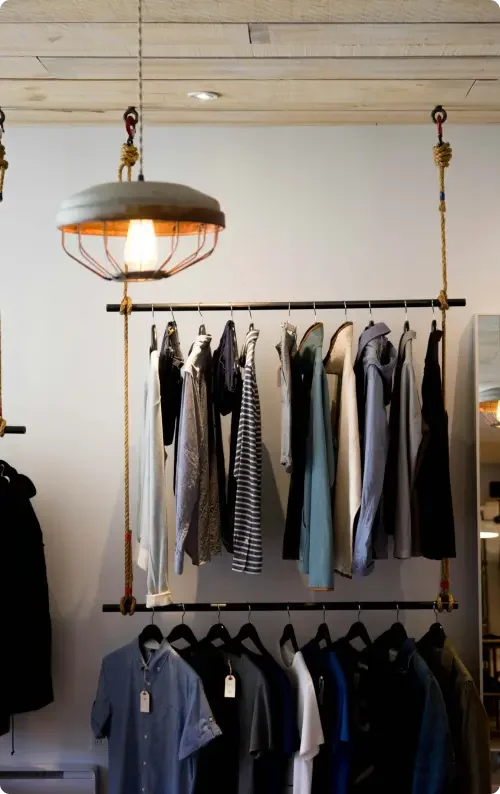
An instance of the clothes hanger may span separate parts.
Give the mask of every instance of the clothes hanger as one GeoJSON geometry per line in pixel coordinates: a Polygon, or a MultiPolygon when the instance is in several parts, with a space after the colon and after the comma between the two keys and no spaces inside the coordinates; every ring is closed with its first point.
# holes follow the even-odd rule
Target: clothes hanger
{"type": "Polygon", "coordinates": [[[279,641],[280,649],[289,642],[292,646],[293,650],[297,653],[299,650],[299,648],[295,633],[294,628],[292,624],[290,614],[290,609],[288,605],[287,609],[288,617],[288,622],[285,627],[283,631],[282,635],[279,641]]]}
{"type": "Polygon", "coordinates": [[[157,328],[155,322],[154,307],[151,303],[152,317],[151,336],[150,353],[157,351],[158,347],[157,338],[157,328]]]}
{"type": "Polygon", "coordinates": [[[370,320],[368,326],[369,327],[373,327],[374,325],[372,309],[371,305],[371,301],[369,301],[369,306],[370,320]]]}
{"type": "Polygon", "coordinates": [[[241,645],[244,640],[250,640],[262,655],[269,656],[269,651],[265,648],[255,627],[251,620],[251,607],[249,604],[248,618],[247,623],[242,626],[234,638],[234,642],[241,645]]]}
{"type": "Polygon", "coordinates": [[[168,636],[167,641],[171,644],[182,639],[186,641],[191,647],[195,647],[198,645],[198,641],[191,628],[184,622],[185,614],[185,609],[183,603],[183,610],[181,619],[181,623],[174,627],[168,636]]]}
{"type": "Polygon", "coordinates": [[[333,644],[328,625],[326,619],[326,608],[323,604],[323,622],[319,626],[316,634],[313,640],[320,647],[321,642],[325,641],[327,650],[332,650],[333,644]]]}
{"type": "Polygon", "coordinates": [[[410,326],[408,318],[408,314],[407,303],[406,298],[404,302],[405,308],[405,318],[404,329],[404,333],[408,332],[410,330],[410,326]]]}
{"type": "Polygon", "coordinates": [[[356,639],[360,639],[364,643],[366,647],[372,645],[372,641],[367,630],[365,625],[360,621],[361,611],[361,604],[358,603],[358,616],[357,620],[350,628],[344,639],[349,643],[356,639]]]}
{"type": "Polygon", "coordinates": [[[204,318],[201,309],[200,304],[198,304],[198,312],[200,316],[201,320],[201,323],[199,327],[199,332],[198,330],[199,335],[204,335],[208,332],[206,332],[206,327],[204,323],[204,318]]]}
{"type": "Polygon", "coordinates": [[[252,313],[251,311],[250,304],[248,307],[250,318],[249,332],[254,330],[254,326],[252,313]]]}
{"type": "Polygon", "coordinates": [[[434,332],[437,330],[437,324],[435,310],[434,302],[432,299],[431,304],[432,308],[433,318],[431,326],[431,331],[434,332]]]}
{"type": "Polygon", "coordinates": [[[433,610],[435,615],[435,622],[430,627],[428,631],[421,640],[421,642],[432,645],[433,647],[441,649],[444,647],[444,643],[447,638],[447,636],[443,627],[439,621],[437,608],[436,606],[436,602],[434,602],[433,610]]]}
{"type": "Polygon", "coordinates": [[[374,647],[383,652],[388,652],[391,650],[399,651],[408,637],[407,633],[399,618],[400,609],[398,604],[396,604],[396,608],[397,612],[396,621],[392,626],[375,640],[374,647]]]}
{"type": "Polygon", "coordinates": [[[162,644],[164,637],[159,627],[154,623],[155,615],[155,611],[153,607],[151,622],[144,628],[139,636],[139,643],[141,647],[154,647],[146,644],[150,643],[158,643],[158,646],[162,644]]]}
{"type": "Polygon", "coordinates": [[[217,605],[218,611],[218,620],[209,630],[203,641],[213,644],[217,639],[221,640],[224,646],[229,650],[234,651],[235,649],[235,644],[227,629],[221,621],[220,616],[220,604],[217,605]]]}

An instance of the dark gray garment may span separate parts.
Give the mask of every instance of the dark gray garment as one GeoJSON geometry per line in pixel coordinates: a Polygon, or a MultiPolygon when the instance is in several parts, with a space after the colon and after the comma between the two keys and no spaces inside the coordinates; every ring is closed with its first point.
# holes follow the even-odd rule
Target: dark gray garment
{"type": "Polygon", "coordinates": [[[287,322],[282,324],[282,334],[280,342],[276,346],[280,361],[281,412],[281,456],[280,461],[287,473],[291,473],[293,465],[291,440],[292,430],[292,384],[291,361],[297,351],[297,331],[296,327],[287,322]]]}
{"type": "Polygon", "coordinates": [[[268,683],[260,669],[244,654],[238,656],[232,653],[224,652],[224,657],[231,667],[235,674],[241,687],[241,692],[237,692],[239,711],[239,722],[240,736],[238,794],[260,794],[258,784],[258,765],[268,751],[273,750],[271,707],[271,697],[268,683]]]}
{"type": "Polygon", "coordinates": [[[422,436],[422,416],[412,357],[412,343],[416,336],[415,332],[408,329],[403,333],[399,345],[398,359],[396,367],[389,425],[390,436],[384,488],[384,526],[387,533],[394,536],[394,558],[405,559],[412,556],[412,540],[411,497],[417,456],[422,436]]]}
{"type": "Polygon", "coordinates": [[[210,347],[211,335],[199,334],[196,339],[183,369],[184,380],[179,428],[179,448],[176,482],[176,537],[175,572],[180,575],[183,571],[184,551],[191,557],[193,564],[198,565],[210,561],[212,556],[221,552],[221,534],[218,481],[214,429],[214,421],[211,386],[212,360],[210,347]]]}
{"type": "Polygon", "coordinates": [[[387,337],[391,330],[383,323],[378,323],[367,328],[360,337],[355,367],[357,386],[363,466],[362,498],[359,518],[356,529],[353,560],[353,573],[367,575],[373,568],[373,544],[382,541],[383,528],[379,525],[381,500],[383,488],[389,437],[386,408],[391,398],[393,372],[396,364],[397,351],[387,337]]]}
{"type": "Polygon", "coordinates": [[[146,664],[137,639],[136,640],[106,656],[102,663],[98,689],[92,712],[92,728],[96,738],[108,738],[109,758],[108,794],[166,794],[192,794],[195,785],[198,750],[220,735],[221,731],[214,720],[199,677],[165,639],[158,650],[152,652],[146,664]],[[144,690],[150,694],[150,713],[140,712],[140,693],[144,690]]]}

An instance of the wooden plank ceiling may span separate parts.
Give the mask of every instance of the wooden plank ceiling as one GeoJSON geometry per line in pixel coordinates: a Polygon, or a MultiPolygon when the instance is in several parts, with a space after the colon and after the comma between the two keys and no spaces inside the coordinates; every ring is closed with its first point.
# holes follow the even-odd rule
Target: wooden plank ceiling
{"type": "MultiPolygon", "coordinates": [[[[188,0],[144,0],[144,100],[147,123],[274,124],[429,123],[429,111],[438,103],[444,104],[455,123],[500,123],[500,6],[493,0],[188,0]],[[220,93],[218,101],[202,103],[187,96],[190,92],[203,89],[220,93]]],[[[7,123],[118,123],[126,106],[137,103],[135,55],[137,51],[136,0],[6,0],[0,8],[0,105],[7,114],[7,123]]]]}

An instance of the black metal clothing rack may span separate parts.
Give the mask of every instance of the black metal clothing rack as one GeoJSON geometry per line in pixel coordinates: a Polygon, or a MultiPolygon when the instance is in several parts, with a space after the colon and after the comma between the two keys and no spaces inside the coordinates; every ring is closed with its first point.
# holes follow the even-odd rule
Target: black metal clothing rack
{"type": "MultiPolygon", "coordinates": [[[[330,602],[242,602],[218,603],[178,603],[154,608],[154,612],[218,612],[246,612],[313,611],[379,611],[432,610],[436,608],[436,601],[377,601],[361,602],[357,601],[345,602],[330,602]]],[[[102,613],[115,613],[120,612],[120,604],[107,604],[102,605],[102,613]]],[[[148,607],[143,603],[137,603],[134,612],[153,612],[153,608],[148,607]]],[[[458,609],[458,603],[454,602],[453,609],[458,609]]]]}
{"type": "Polygon", "coordinates": [[[25,426],[21,426],[7,425],[4,430],[4,434],[26,434],[26,428],[25,426]]]}
{"type": "MultiPolygon", "coordinates": [[[[365,309],[369,310],[388,309],[404,309],[441,307],[437,298],[429,299],[387,300],[327,301],[261,302],[244,303],[240,302],[230,303],[174,303],[170,304],[162,303],[132,303],[132,312],[154,312],[170,311],[174,312],[195,311],[207,312],[212,311],[248,311],[273,310],[286,311],[311,309],[317,311],[331,309],[348,310],[365,309]]],[[[448,298],[448,307],[466,307],[466,299],[459,298],[448,298]]],[[[120,312],[120,304],[107,304],[105,311],[115,313],[120,312]]]]}

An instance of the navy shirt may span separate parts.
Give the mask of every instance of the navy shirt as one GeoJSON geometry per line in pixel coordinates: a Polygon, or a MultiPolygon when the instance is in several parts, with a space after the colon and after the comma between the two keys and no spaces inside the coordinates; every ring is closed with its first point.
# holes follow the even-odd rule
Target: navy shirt
{"type": "Polygon", "coordinates": [[[105,657],[102,664],[98,690],[92,711],[92,727],[96,738],[109,738],[109,769],[108,794],[194,794],[197,764],[197,751],[221,733],[212,715],[199,676],[166,641],[145,661],[137,639],[105,657]],[[147,714],[140,711],[140,694],[144,689],[150,695],[150,710],[147,714]]]}

